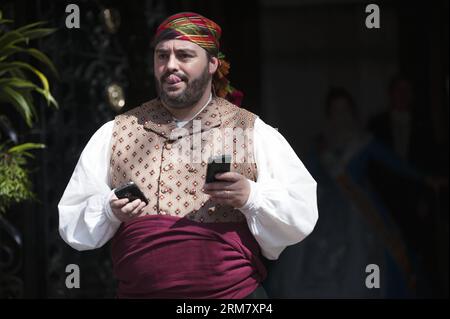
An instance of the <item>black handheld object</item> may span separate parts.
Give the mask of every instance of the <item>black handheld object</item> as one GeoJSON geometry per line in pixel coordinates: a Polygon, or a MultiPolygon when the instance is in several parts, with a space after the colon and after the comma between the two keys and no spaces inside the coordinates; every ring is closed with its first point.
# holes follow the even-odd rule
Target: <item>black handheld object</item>
{"type": "Polygon", "coordinates": [[[142,192],[134,182],[129,182],[115,189],[115,195],[120,199],[124,198],[128,198],[130,202],[134,201],[135,199],[139,199],[146,203],[146,205],[148,204],[148,200],[142,192]]]}
{"type": "Polygon", "coordinates": [[[215,177],[216,174],[221,173],[228,172],[230,171],[231,155],[221,155],[219,156],[214,156],[209,158],[208,163],[206,177],[206,183],[210,183],[213,182],[218,181],[215,177]]]}

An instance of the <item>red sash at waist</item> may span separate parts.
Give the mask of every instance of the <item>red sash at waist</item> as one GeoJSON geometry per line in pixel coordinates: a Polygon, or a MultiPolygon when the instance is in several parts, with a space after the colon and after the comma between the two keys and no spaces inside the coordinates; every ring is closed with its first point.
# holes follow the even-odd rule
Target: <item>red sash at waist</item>
{"type": "Polygon", "coordinates": [[[228,222],[224,223],[201,223],[183,218],[165,215],[148,215],[139,217],[121,225],[113,239],[111,248],[114,273],[118,281],[118,288],[117,297],[122,298],[242,298],[251,293],[266,276],[266,270],[260,259],[260,253],[259,246],[248,228],[247,223],[228,222]]]}

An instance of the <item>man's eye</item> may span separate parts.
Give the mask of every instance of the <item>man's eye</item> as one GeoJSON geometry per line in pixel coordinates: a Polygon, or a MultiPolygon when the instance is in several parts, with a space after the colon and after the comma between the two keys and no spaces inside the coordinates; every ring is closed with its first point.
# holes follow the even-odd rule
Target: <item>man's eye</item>
{"type": "Polygon", "coordinates": [[[191,55],[187,54],[181,54],[178,56],[182,59],[187,59],[191,57],[191,55]]]}
{"type": "Polygon", "coordinates": [[[160,59],[166,59],[168,55],[166,54],[159,54],[158,57],[160,59]]]}

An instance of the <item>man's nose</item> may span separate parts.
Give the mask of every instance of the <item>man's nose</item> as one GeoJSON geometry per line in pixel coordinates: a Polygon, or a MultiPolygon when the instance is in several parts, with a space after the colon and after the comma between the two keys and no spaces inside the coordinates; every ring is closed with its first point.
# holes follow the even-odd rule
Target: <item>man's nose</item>
{"type": "Polygon", "coordinates": [[[171,54],[168,59],[167,64],[166,66],[168,71],[177,71],[178,69],[178,60],[177,60],[175,55],[173,54],[171,54]]]}

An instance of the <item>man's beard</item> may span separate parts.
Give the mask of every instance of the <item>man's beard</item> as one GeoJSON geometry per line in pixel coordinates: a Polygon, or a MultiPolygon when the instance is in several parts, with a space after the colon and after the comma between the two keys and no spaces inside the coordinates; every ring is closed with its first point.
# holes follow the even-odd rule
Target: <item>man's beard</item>
{"type": "Polygon", "coordinates": [[[162,102],[166,105],[173,108],[177,108],[181,109],[190,107],[198,102],[202,97],[206,89],[211,78],[211,76],[208,72],[208,67],[205,68],[201,75],[197,78],[188,81],[188,79],[182,74],[168,72],[161,76],[159,80],[155,78],[156,89],[162,102]],[[180,93],[176,95],[170,95],[162,88],[164,81],[172,74],[177,76],[186,83],[186,88],[180,93]]]}

